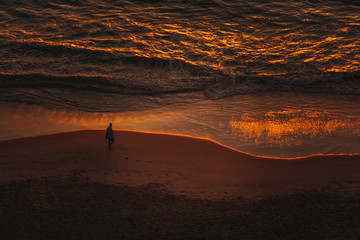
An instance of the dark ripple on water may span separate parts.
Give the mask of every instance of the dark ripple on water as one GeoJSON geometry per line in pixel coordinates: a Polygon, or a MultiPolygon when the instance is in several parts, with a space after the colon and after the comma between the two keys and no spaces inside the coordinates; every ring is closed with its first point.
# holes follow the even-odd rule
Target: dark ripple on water
{"type": "Polygon", "coordinates": [[[215,99],[236,94],[243,94],[275,90],[353,94],[360,94],[359,68],[360,64],[360,7],[358,1],[297,1],[267,1],[263,0],[245,1],[194,0],[190,1],[137,1],[61,0],[39,1],[20,1],[0,2],[0,65],[1,79],[0,86],[3,91],[44,87],[86,90],[127,94],[151,94],[174,93],[193,91],[203,91],[208,98],[215,99]]]}

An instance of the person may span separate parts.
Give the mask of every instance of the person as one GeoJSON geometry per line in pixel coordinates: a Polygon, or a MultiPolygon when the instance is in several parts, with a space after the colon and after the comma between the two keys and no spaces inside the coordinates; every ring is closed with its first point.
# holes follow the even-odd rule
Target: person
{"type": "Polygon", "coordinates": [[[106,133],[105,139],[109,140],[108,141],[108,147],[111,148],[111,146],[114,142],[114,135],[112,127],[112,123],[109,123],[109,127],[107,128],[106,133]]]}

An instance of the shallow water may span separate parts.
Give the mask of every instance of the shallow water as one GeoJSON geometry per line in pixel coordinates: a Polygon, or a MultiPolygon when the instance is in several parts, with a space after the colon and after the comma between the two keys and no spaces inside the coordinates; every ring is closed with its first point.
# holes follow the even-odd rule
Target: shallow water
{"type": "MultiPolygon", "coordinates": [[[[236,96],[215,101],[202,99],[189,103],[178,103],[149,110],[124,112],[120,113],[96,113],[62,110],[50,110],[39,107],[19,104],[19,105],[8,104],[1,107],[0,125],[1,129],[1,139],[52,133],[71,130],[95,128],[105,129],[108,122],[112,122],[115,129],[124,130],[123,129],[182,134],[192,136],[209,138],[223,144],[252,154],[264,156],[289,157],[307,156],[314,154],[360,153],[360,113],[358,109],[360,102],[360,96],[304,94],[270,93],[268,94],[259,94],[236,96]]],[[[118,139],[117,143],[121,144],[121,139],[118,139]]]]}

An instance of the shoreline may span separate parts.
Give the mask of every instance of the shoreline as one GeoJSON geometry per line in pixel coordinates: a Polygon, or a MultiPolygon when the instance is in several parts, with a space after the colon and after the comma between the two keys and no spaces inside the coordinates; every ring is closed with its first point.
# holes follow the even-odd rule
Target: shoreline
{"type": "Polygon", "coordinates": [[[163,184],[167,190],[192,197],[209,198],[233,197],[240,196],[248,198],[260,198],[264,196],[293,192],[297,189],[316,189],[335,183],[339,183],[347,187],[358,186],[360,182],[360,176],[356,170],[360,165],[360,155],[318,155],[287,160],[276,158],[253,156],[222,145],[208,139],[176,135],[130,131],[115,131],[115,142],[112,149],[108,150],[104,137],[104,130],[84,130],[0,141],[1,154],[0,159],[4,174],[0,178],[0,184],[29,178],[78,175],[100,182],[118,185],[139,186],[151,183],[163,184]]]}
{"type": "Polygon", "coordinates": [[[267,156],[281,158],[303,157],[321,154],[350,154],[359,153],[358,143],[360,139],[360,119],[355,107],[343,107],[356,105],[357,100],[352,101],[348,100],[337,101],[317,96],[299,95],[294,96],[261,94],[248,96],[237,96],[217,101],[200,100],[190,104],[189,102],[173,105],[157,106],[136,111],[102,112],[75,111],[66,108],[62,109],[52,108],[21,103],[16,104],[10,103],[2,105],[0,110],[3,114],[0,118],[0,138],[4,140],[65,132],[83,129],[103,129],[107,127],[105,123],[111,122],[122,130],[138,131],[155,133],[176,134],[193,137],[208,138],[229,147],[258,156],[267,156]],[[311,105],[312,101],[317,104],[311,105]]]}
{"type": "MultiPolygon", "coordinates": [[[[178,137],[182,137],[202,140],[211,142],[234,151],[247,155],[258,158],[270,159],[283,160],[287,161],[296,160],[306,159],[314,157],[324,157],[331,156],[335,157],[340,156],[360,156],[360,153],[340,153],[332,154],[334,153],[327,154],[323,153],[313,154],[305,156],[291,157],[285,157],[269,156],[252,154],[244,151],[239,150],[235,148],[228,146],[210,138],[193,136],[185,134],[176,133],[172,133],[152,131],[141,130],[123,129],[114,129],[115,133],[116,132],[142,133],[147,134],[166,135],[178,137]]],[[[52,133],[48,133],[36,135],[8,138],[0,139],[0,143],[7,141],[14,141],[24,139],[28,139],[38,137],[42,137],[55,135],[87,131],[105,131],[104,128],[86,128],[82,129],[78,129],[74,130],[62,131],[52,133]]]]}

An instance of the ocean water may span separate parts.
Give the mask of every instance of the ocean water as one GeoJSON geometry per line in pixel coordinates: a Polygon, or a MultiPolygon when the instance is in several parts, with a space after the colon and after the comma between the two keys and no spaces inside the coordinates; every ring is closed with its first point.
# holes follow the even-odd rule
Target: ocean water
{"type": "Polygon", "coordinates": [[[360,147],[360,39],[360,3],[354,0],[324,1],[297,0],[283,1],[260,0],[246,1],[196,0],[189,1],[181,0],[132,1],[118,0],[14,0],[0,2],[0,103],[1,139],[48,133],[64,130],[105,127],[109,120],[117,124],[117,129],[126,129],[177,133],[210,138],[237,149],[259,155],[276,156],[300,156],[322,153],[360,153],[360,147]]]}

